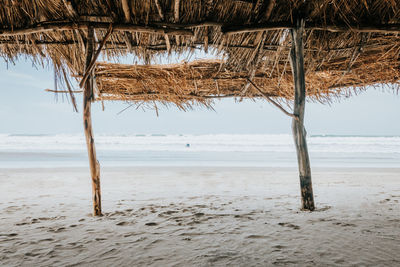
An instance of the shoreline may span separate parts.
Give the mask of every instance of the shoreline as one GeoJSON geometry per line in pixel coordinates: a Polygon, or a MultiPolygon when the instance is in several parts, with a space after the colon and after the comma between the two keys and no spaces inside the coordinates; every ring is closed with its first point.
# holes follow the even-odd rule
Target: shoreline
{"type": "MultiPolygon", "coordinates": [[[[155,170],[161,170],[165,169],[167,170],[190,169],[196,169],[200,170],[204,169],[215,170],[228,170],[232,169],[239,170],[255,170],[278,171],[298,171],[298,167],[285,167],[253,166],[255,167],[249,166],[101,166],[100,162],[101,169],[105,171],[120,171],[135,170],[137,169],[142,170],[146,170],[150,169],[155,170]]],[[[322,172],[326,171],[331,172],[340,171],[361,172],[359,171],[388,172],[400,172],[400,167],[397,168],[393,167],[350,167],[345,166],[341,167],[311,167],[312,171],[318,172],[322,172]]],[[[0,171],[27,171],[31,170],[36,171],[40,170],[47,171],[65,170],[72,171],[80,171],[89,170],[89,166],[74,166],[70,167],[66,166],[56,167],[16,167],[6,168],[0,167],[0,171]]]]}

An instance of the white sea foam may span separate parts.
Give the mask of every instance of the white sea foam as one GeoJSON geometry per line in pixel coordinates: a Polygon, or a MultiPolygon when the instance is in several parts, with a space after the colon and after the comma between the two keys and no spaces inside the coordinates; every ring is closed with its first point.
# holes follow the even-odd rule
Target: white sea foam
{"type": "MultiPolygon", "coordinates": [[[[297,163],[292,135],[236,135],[228,134],[206,135],[133,135],[96,135],[96,146],[99,158],[103,165],[110,166],[262,166],[295,167],[297,163]]],[[[308,140],[310,156],[313,166],[320,167],[330,166],[341,167],[400,167],[400,136],[389,137],[377,136],[373,137],[359,136],[309,136],[308,140]]],[[[40,166],[44,167],[67,166],[83,166],[87,165],[87,159],[85,139],[83,134],[70,135],[66,134],[54,135],[24,135],[0,134],[0,167],[19,167],[40,166]]]]}
{"type": "MultiPolygon", "coordinates": [[[[101,150],[126,151],[161,151],[222,152],[293,152],[294,148],[292,136],[284,134],[280,135],[244,135],[219,134],[215,135],[97,135],[95,139],[97,148],[101,150]]],[[[400,153],[400,136],[387,137],[379,136],[374,137],[356,136],[308,136],[309,152],[347,153],[400,153]]],[[[0,134],[0,151],[80,151],[86,149],[85,139],[83,134],[70,135],[65,134],[53,135],[22,135],[0,134]]]]}

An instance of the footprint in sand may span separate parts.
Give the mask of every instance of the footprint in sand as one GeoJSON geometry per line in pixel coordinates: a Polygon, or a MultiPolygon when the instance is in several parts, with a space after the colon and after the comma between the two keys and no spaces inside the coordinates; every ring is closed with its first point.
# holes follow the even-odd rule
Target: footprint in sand
{"type": "Polygon", "coordinates": [[[205,205],[195,205],[192,207],[197,208],[207,208],[207,206],[205,205]]]}
{"type": "Polygon", "coordinates": [[[39,242],[50,242],[55,240],[52,238],[47,238],[39,240],[39,242]]]}
{"type": "Polygon", "coordinates": [[[286,246],[280,245],[274,245],[273,247],[272,245],[273,251],[271,252],[281,252],[284,248],[285,250],[286,246]]]}
{"type": "Polygon", "coordinates": [[[325,207],[318,208],[313,212],[321,212],[326,211],[332,208],[331,206],[323,206],[325,207]]]}
{"type": "Polygon", "coordinates": [[[317,221],[324,222],[329,222],[335,220],[333,219],[321,218],[317,221]]]}
{"type": "Polygon", "coordinates": [[[66,230],[66,228],[62,227],[58,227],[60,228],[51,228],[47,231],[50,232],[57,233],[62,232],[66,230]]]}
{"type": "Polygon", "coordinates": [[[31,223],[25,222],[20,222],[22,223],[18,223],[14,224],[17,226],[21,226],[26,225],[31,223]]]}
{"type": "Polygon", "coordinates": [[[189,225],[200,224],[201,222],[197,220],[194,220],[188,223],[186,224],[189,225]]]}
{"type": "Polygon", "coordinates": [[[332,224],[337,225],[345,227],[356,227],[357,225],[349,223],[336,222],[332,224]]]}
{"type": "Polygon", "coordinates": [[[284,226],[297,230],[298,230],[301,228],[297,225],[295,225],[290,223],[280,222],[281,223],[277,223],[279,224],[277,225],[284,226]]]}
{"type": "Polygon", "coordinates": [[[280,249],[286,248],[286,246],[280,245],[276,245],[274,246],[273,247],[273,248],[281,250],[280,249]]]}
{"type": "Polygon", "coordinates": [[[178,211],[172,210],[167,210],[169,211],[162,212],[157,215],[160,217],[164,217],[169,216],[175,213],[178,213],[178,211]]]}
{"type": "Polygon", "coordinates": [[[248,235],[250,236],[246,236],[246,238],[251,239],[265,239],[269,237],[258,235],[248,235]]]}
{"type": "Polygon", "coordinates": [[[372,233],[372,231],[368,229],[365,229],[361,230],[361,234],[362,233],[364,234],[369,233],[367,234],[372,233]]]}
{"type": "Polygon", "coordinates": [[[19,234],[15,233],[7,233],[9,234],[4,233],[0,233],[0,236],[11,237],[17,236],[19,234]]]}
{"type": "Polygon", "coordinates": [[[41,254],[38,253],[28,252],[24,254],[25,256],[30,257],[35,257],[41,254]]]}

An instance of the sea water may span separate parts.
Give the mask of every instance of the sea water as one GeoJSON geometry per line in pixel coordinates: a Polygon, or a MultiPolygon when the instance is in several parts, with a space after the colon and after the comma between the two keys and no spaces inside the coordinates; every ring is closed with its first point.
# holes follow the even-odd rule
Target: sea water
{"type": "MultiPolygon", "coordinates": [[[[236,134],[190,135],[137,134],[125,135],[100,135],[95,136],[96,148],[99,160],[102,166],[226,166],[255,167],[297,167],[296,154],[292,136],[287,134],[277,135],[254,134],[250,135],[236,134]]],[[[400,136],[356,136],[312,135],[307,137],[311,163],[312,167],[361,167],[392,168],[400,167],[400,136]]],[[[84,134],[34,135],[12,134],[0,134],[0,168],[58,167],[79,167],[88,165],[85,139],[84,134]]]]}

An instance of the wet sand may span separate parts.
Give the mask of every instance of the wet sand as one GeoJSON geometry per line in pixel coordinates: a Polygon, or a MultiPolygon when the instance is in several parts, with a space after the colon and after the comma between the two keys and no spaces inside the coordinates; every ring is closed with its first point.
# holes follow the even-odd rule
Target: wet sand
{"type": "Polygon", "coordinates": [[[314,191],[318,210],[312,213],[300,211],[299,186],[296,169],[270,168],[190,168],[107,168],[102,171],[103,217],[95,218],[91,216],[91,188],[88,169],[0,169],[0,266],[217,266],[320,265],[352,266],[356,265],[381,266],[400,266],[400,169],[313,169],[314,191]]]}

